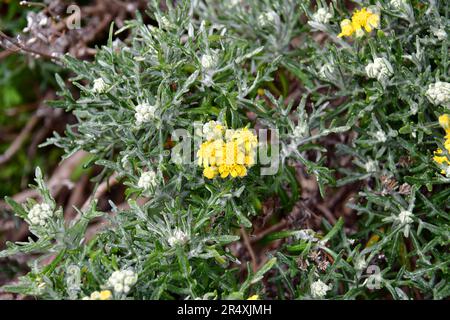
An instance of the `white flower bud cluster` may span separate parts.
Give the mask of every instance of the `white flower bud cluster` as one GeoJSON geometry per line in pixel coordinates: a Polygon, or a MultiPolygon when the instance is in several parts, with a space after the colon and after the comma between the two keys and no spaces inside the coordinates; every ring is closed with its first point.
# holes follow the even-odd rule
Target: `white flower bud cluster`
{"type": "Polygon", "coordinates": [[[155,117],[156,107],[147,103],[143,103],[135,107],[135,114],[136,124],[139,126],[145,123],[149,122],[155,117]]]}
{"type": "Polygon", "coordinates": [[[318,238],[316,238],[315,233],[312,229],[302,229],[304,230],[300,230],[293,236],[297,239],[306,240],[304,241],[318,242],[318,238]]]}
{"type": "Polygon", "coordinates": [[[319,8],[313,15],[313,17],[312,17],[315,22],[324,24],[328,24],[331,19],[332,17],[333,19],[333,14],[330,12],[325,8],[319,8]]]}
{"type": "Polygon", "coordinates": [[[398,216],[398,218],[397,218],[400,224],[403,225],[409,224],[413,222],[412,216],[413,216],[412,212],[407,210],[402,210],[398,216]]]}
{"type": "Polygon", "coordinates": [[[187,235],[182,231],[176,228],[172,235],[168,238],[168,242],[171,247],[173,247],[179,245],[184,245],[189,240],[187,235]]]}
{"type": "Polygon", "coordinates": [[[213,120],[208,122],[203,125],[203,136],[207,141],[212,140],[221,139],[223,133],[224,127],[221,122],[215,121],[213,120]]]}
{"type": "Polygon", "coordinates": [[[263,13],[258,16],[258,20],[257,20],[259,25],[264,28],[274,24],[279,20],[278,14],[272,10],[269,11],[264,13],[263,13]]]}
{"type": "Polygon", "coordinates": [[[306,122],[298,122],[300,123],[296,126],[295,127],[293,131],[293,134],[295,138],[300,139],[305,138],[308,134],[308,126],[306,122]]]}
{"type": "Polygon", "coordinates": [[[438,81],[438,82],[430,84],[426,92],[426,95],[428,99],[432,104],[436,105],[449,106],[450,104],[450,83],[438,81]]]}
{"type": "Polygon", "coordinates": [[[318,281],[313,282],[310,287],[311,294],[313,298],[322,298],[326,296],[327,292],[328,291],[332,288],[320,280],[316,280],[318,281]]]}
{"type": "Polygon", "coordinates": [[[384,131],[380,130],[375,133],[375,137],[378,142],[382,143],[386,142],[387,138],[387,137],[384,131]]]}
{"type": "Polygon", "coordinates": [[[392,66],[389,61],[384,58],[375,58],[373,62],[368,64],[365,68],[366,73],[369,78],[374,78],[381,82],[386,81],[389,77],[393,75],[393,70],[392,66]]]}
{"type": "Polygon", "coordinates": [[[367,269],[367,263],[364,257],[360,257],[356,259],[355,260],[354,265],[356,270],[360,271],[365,269],[366,267],[367,269]]]}
{"type": "Polygon", "coordinates": [[[49,24],[49,18],[42,12],[36,13],[31,11],[27,13],[27,27],[23,29],[23,33],[27,33],[37,28],[44,28],[48,26],[49,24]]]}
{"type": "Polygon", "coordinates": [[[108,286],[112,287],[115,293],[121,294],[122,293],[128,293],[133,285],[136,283],[138,278],[136,274],[131,270],[123,270],[121,271],[116,271],[112,273],[107,282],[108,286]]]}
{"type": "Polygon", "coordinates": [[[207,54],[203,54],[200,59],[200,61],[202,69],[203,78],[202,80],[202,84],[208,87],[212,86],[214,82],[213,77],[219,64],[219,58],[218,51],[216,50],[211,50],[211,52],[207,54]]]}
{"type": "Polygon", "coordinates": [[[368,173],[372,173],[377,171],[378,166],[378,162],[374,160],[369,160],[369,161],[365,163],[365,169],[368,173]]]}
{"type": "Polygon", "coordinates": [[[410,225],[413,221],[412,216],[413,218],[413,214],[411,211],[407,210],[402,210],[396,219],[400,225],[404,227],[403,232],[405,238],[409,237],[410,225]]]}
{"type": "Polygon", "coordinates": [[[30,210],[28,214],[28,218],[30,221],[32,225],[43,226],[45,226],[50,218],[53,216],[53,211],[50,205],[46,203],[41,203],[43,204],[38,204],[34,205],[32,209],[30,210]]]}
{"type": "Polygon", "coordinates": [[[107,87],[107,85],[102,78],[98,78],[94,80],[93,89],[94,92],[97,93],[102,93],[106,91],[107,87]]]}
{"type": "Polygon", "coordinates": [[[152,169],[151,171],[143,172],[140,177],[138,181],[138,187],[146,191],[148,191],[149,190],[157,184],[157,179],[156,174],[152,169]]]}
{"type": "Polygon", "coordinates": [[[201,60],[201,64],[203,69],[206,70],[214,69],[217,65],[218,61],[218,58],[216,54],[212,53],[210,54],[206,54],[202,55],[201,60]]]}
{"type": "Polygon", "coordinates": [[[446,31],[442,28],[432,28],[433,35],[440,41],[443,41],[447,39],[447,35],[446,31]]]}

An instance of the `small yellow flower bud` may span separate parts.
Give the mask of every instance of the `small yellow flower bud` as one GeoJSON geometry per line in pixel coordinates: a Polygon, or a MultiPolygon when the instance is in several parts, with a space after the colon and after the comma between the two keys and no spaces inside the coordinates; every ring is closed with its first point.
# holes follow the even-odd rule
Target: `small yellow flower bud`
{"type": "Polygon", "coordinates": [[[365,8],[360,9],[362,10],[356,10],[353,15],[351,20],[349,19],[345,19],[340,23],[341,29],[341,33],[337,36],[340,37],[346,36],[347,37],[354,35],[355,33],[358,38],[364,35],[364,30],[367,32],[371,32],[375,28],[379,28],[380,24],[380,17],[379,12],[377,12],[375,8],[369,8],[369,10],[365,8]]]}
{"type": "Polygon", "coordinates": [[[341,33],[337,36],[340,37],[344,37],[342,36],[348,37],[352,35],[355,31],[350,20],[349,19],[345,19],[340,23],[341,29],[341,33]]]}
{"type": "Polygon", "coordinates": [[[450,115],[448,114],[444,114],[439,117],[439,123],[440,125],[446,132],[450,130],[450,115]]]}
{"type": "Polygon", "coordinates": [[[211,179],[213,179],[217,174],[217,169],[214,167],[207,167],[205,168],[204,169],[203,174],[206,178],[211,179]]]}
{"type": "Polygon", "coordinates": [[[100,300],[110,300],[112,298],[112,294],[110,290],[105,290],[101,291],[99,296],[100,300]]]}

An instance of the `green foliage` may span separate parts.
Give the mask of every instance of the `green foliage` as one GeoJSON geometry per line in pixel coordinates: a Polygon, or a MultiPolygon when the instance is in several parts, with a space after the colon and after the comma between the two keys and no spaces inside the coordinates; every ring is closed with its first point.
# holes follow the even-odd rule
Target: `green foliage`
{"type": "MultiPolygon", "coordinates": [[[[251,227],[250,216],[258,214],[260,200],[271,194],[282,193],[287,200],[284,210],[289,210],[298,195],[298,186],[290,167],[283,164],[277,175],[260,177],[258,168],[253,168],[245,179],[205,181],[196,163],[181,164],[171,161],[171,153],[167,146],[175,129],[185,128],[189,133],[189,138],[195,139],[194,122],[205,122],[216,119],[232,128],[246,127],[248,123],[246,112],[254,112],[258,123],[267,128],[279,129],[284,158],[302,159],[311,171],[327,171],[288,146],[295,141],[295,146],[314,140],[314,136],[297,142],[294,134],[295,124],[287,115],[293,106],[293,102],[288,103],[267,93],[271,108],[257,96],[257,91],[264,83],[271,82],[273,72],[277,70],[280,58],[264,52],[263,47],[239,37],[228,35],[223,28],[217,28],[206,21],[196,22],[192,19],[186,3],[164,15],[156,9],[151,15],[159,24],[160,28],[145,24],[139,19],[128,22],[115,36],[126,30],[131,30],[130,42],[123,43],[112,42],[112,32],[108,45],[100,49],[94,62],[82,62],[66,56],[67,68],[77,75],[71,81],[80,91],[80,96],[75,98],[58,75],[57,79],[64,99],[53,102],[53,106],[72,110],[78,120],[77,124],[68,127],[65,137],[56,136],[49,141],[63,148],[68,156],[81,148],[93,154],[89,162],[104,166],[108,175],[114,171],[127,186],[130,210],[118,210],[113,203],[113,216],[108,218],[108,227],[86,245],[75,241],[76,247],[50,246],[47,238],[26,246],[26,250],[48,250],[64,257],[48,279],[30,273],[24,281],[34,281],[34,276],[46,283],[44,292],[54,298],[65,298],[74,293],[65,285],[66,271],[72,263],[82,271],[79,298],[105,286],[112,271],[133,268],[139,279],[132,294],[134,298],[221,297],[245,297],[251,288],[258,286],[263,274],[277,261],[273,258],[267,267],[248,277],[248,281],[241,285],[237,280],[237,268],[228,268],[232,263],[241,264],[231,253],[227,245],[238,240],[237,226],[251,227]],[[157,172],[158,184],[145,205],[137,205],[137,198],[144,195],[139,187],[139,176],[151,170],[157,172]],[[136,125],[135,106],[146,103],[157,106],[154,119],[141,125],[136,125]],[[180,231],[187,240],[184,245],[174,245],[168,240],[180,231]],[[92,82],[101,78],[106,85],[106,90],[101,93],[94,92],[92,82]],[[206,68],[202,59],[206,55],[212,56],[214,65],[206,68]],[[290,197],[287,193],[287,186],[296,191],[290,197]]],[[[305,113],[303,104],[299,117],[304,124],[305,135],[320,125],[319,111],[309,119],[305,113]]],[[[15,253],[19,249],[13,245],[4,255],[15,253]]],[[[84,229],[78,228],[75,237],[82,236],[84,229]]],[[[18,289],[24,291],[28,283],[18,289]]]]}
{"type": "MultiPolygon", "coordinates": [[[[66,224],[37,171],[36,180],[45,202],[53,208],[55,216],[46,227],[31,227],[37,240],[8,246],[2,257],[17,253],[40,252],[43,259],[52,257],[50,265],[34,264],[31,272],[5,290],[54,299],[79,299],[101,289],[113,289],[108,280],[114,271],[132,270],[139,278],[127,296],[115,290],[114,298],[155,299],[204,298],[246,298],[253,294],[280,299],[302,298],[371,299],[391,297],[395,299],[426,298],[442,299],[448,297],[449,189],[445,186],[449,181],[432,160],[432,154],[442,140],[444,131],[438,128],[437,117],[446,111],[445,106],[431,104],[425,95],[429,85],[437,80],[448,82],[448,39],[438,40],[431,30],[448,26],[447,6],[436,2],[405,1],[394,10],[392,2],[380,1],[381,29],[357,38],[337,38],[340,21],[352,16],[341,1],[332,1],[328,10],[334,14],[327,23],[313,21],[314,14],[325,2],[279,0],[275,1],[249,1],[247,6],[235,5],[230,1],[183,2],[163,14],[155,1],[149,13],[156,25],[146,25],[140,17],[116,32],[111,28],[108,44],[100,48],[94,62],[83,62],[66,55],[66,66],[74,75],[70,82],[80,91],[75,96],[58,75],[61,99],[51,105],[73,112],[79,122],[68,127],[65,137],[57,135],[48,142],[63,148],[67,156],[79,150],[91,152],[89,163],[104,166],[103,178],[114,173],[127,187],[128,209],[120,209],[112,202],[110,214],[98,212],[94,203],[73,222],[66,224]],[[248,270],[246,280],[239,282],[239,261],[230,249],[239,239],[239,227],[252,228],[252,219],[261,213],[261,202],[274,195],[280,198],[280,215],[289,213],[300,198],[301,190],[295,175],[295,165],[301,166],[318,181],[321,195],[325,197],[327,187],[358,183],[362,186],[357,198],[348,203],[360,216],[358,228],[346,226],[343,216],[333,225],[323,219],[322,230],[287,230],[267,235],[261,242],[286,240],[278,251],[267,253],[268,262],[257,271],[248,270]],[[270,154],[280,150],[279,169],[272,175],[261,175],[262,164],[252,167],[245,178],[206,180],[196,162],[180,163],[171,157],[172,150],[180,144],[172,132],[184,128],[191,143],[196,141],[196,122],[204,123],[214,119],[233,129],[245,127],[278,130],[279,143],[268,146],[270,154]],[[350,135],[347,143],[333,146],[332,153],[354,159],[351,164],[341,167],[339,159],[324,159],[328,150],[321,143],[327,135],[350,135]],[[386,74],[375,80],[365,68],[377,58],[385,58],[386,74]],[[100,217],[106,221],[102,230],[88,241],[85,234],[88,223],[100,217]],[[144,104],[153,107],[151,117],[140,124],[137,107],[144,104]],[[301,88],[297,103],[289,95],[289,82],[296,78],[301,88]],[[143,190],[140,180],[146,172],[156,172],[150,190],[143,190]],[[127,29],[131,35],[122,43],[112,39],[127,29]],[[317,29],[328,37],[322,43],[316,41],[317,29]],[[313,288],[326,283],[325,295],[313,288]],[[94,91],[94,83],[100,79],[104,83],[94,91]],[[271,279],[261,281],[268,272],[271,279]],[[307,16],[309,24],[300,23],[307,16]]],[[[18,216],[28,220],[32,203],[22,207],[8,199],[18,216]]]]}
{"type": "MultiPolygon", "coordinates": [[[[308,61],[314,61],[316,66],[308,66],[301,60],[293,62],[304,66],[317,79],[311,89],[320,84],[327,95],[320,94],[316,99],[332,101],[340,97],[345,97],[346,101],[335,108],[329,108],[324,118],[353,127],[356,136],[349,143],[336,146],[337,157],[353,156],[353,167],[335,167],[342,177],[336,184],[343,185],[359,181],[363,181],[363,189],[349,206],[357,211],[361,217],[359,231],[350,237],[357,241],[351,246],[343,233],[338,243],[320,250],[334,250],[329,254],[347,257],[339,264],[334,261],[333,274],[324,276],[334,280],[336,289],[338,283],[345,286],[344,294],[336,297],[345,299],[358,297],[373,298],[388,293],[395,299],[405,299],[417,297],[413,292],[420,292],[424,298],[441,299],[449,295],[448,278],[449,257],[446,248],[449,242],[449,223],[448,178],[441,174],[438,166],[432,159],[434,150],[442,144],[444,132],[437,123],[438,116],[449,111],[445,105],[433,105],[425,95],[430,84],[439,81],[448,82],[448,38],[438,39],[434,31],[441,28],[448,33],[448,9],[443,2],[424,4],[418,1],[403,1],[400,9],[393,9],[393,1],[383,1],[377,5],[381,10],[381,30],[367,34],[361,38],[352,38],[345,44],[335,36],[339,33],[338,22],[352,15],[337,2],[332,2],[333,11],[337,13],[329,24],[310,24],[316,28],[328,33],[331,41],[321,46],[312,41],[305,48],[301,48],[297,59],[304,59],[301,53],[312,48],[318,52],[308,61]],[[385,58],[394,72],[386,79],[369,79],[366,66],[377,58],[385,58]],[[369,271],[356,273],[358,265],[365,267],[375,265],[381,270],[380,290],[368,291],[364,282],[371,275],[369,271]],[[402,224],[402,213],[411,213],[411,222],[402,224]]],[[[304,12],[312,18],[312,13],[308,8],[304,12]]],[[[292,294],[302,294],[301,290],[292,294]]]]}

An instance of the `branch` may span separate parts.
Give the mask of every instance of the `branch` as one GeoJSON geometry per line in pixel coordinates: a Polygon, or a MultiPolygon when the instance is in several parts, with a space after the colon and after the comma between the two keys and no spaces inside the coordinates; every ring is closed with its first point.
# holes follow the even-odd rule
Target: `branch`
{"type": "Polygon", "coordinates": [[[39,120],[39,116],[35,113],[30,119],[24,128],[5,152],[4,154],[0,155],[0,165],[1,165],[9,161],[17,152],[21,147],[23,143],[28,137],[33,129],[35,127],[39,120]]]}
{"type": "Polygon", "coordinates": [[[22,51],[41,56],[50,60],[56,61],[61,61],[60,57],[48,55],[48,54],[43,52],[37,51],[26,46],[14,40],[7,35],[1,31],[0,32],[0,39],[3,39],[8,42],[13,46],[19,49],[20,50],[14,50],[4,45],[2,45],[7,51],[18,52],[16,51],[22,50],[22,51]]]}
{"type": "Polygon", "coordinates": [[[253,272],[256,272],[258,265],[256,256],[251,244],[249,237],[244,227],[241,227],[241,232],[244,242],[244,244],[248,251],[250,255],[252,262],[252,266],[253,272]]]}

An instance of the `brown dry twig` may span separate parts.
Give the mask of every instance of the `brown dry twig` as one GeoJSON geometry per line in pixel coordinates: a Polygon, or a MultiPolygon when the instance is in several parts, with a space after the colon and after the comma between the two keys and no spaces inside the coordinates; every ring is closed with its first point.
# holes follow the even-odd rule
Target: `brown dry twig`
{"type": "Polygon", "coordinates": [[[7,50],[5,51],[10,51],[13,53],[20,51],[27,53],[33,54],[37,56],[52,60],[56,60],[58,61],[61,59],[55,55],[50,55],[47,53],[43,51],[37,50],[23,44],[18,41],[14,40],[1,31],[0,32],[0,40],[3,39],[0,43],[7,50]],[[11,46],[3,45],[4,41],[5,41],[9,43],[10,45],[11,46]]]}
{"type": "Polygon", "coordinates": [[[337,221],[335,216],[333,214],[325,205],[321,204],[316,204],[316,206],[325,216],[329,222],[330,224],[334,225],[336,222],[337,221]]]}
{"type": "Polygon", "coordinates": [[[263,230],[251,238],[251,243],[255,243],[258,242],[266,236],[274,232],[276,232],[284,229],[287,225],[287,221],[283,219],[284,220],[282,220],[276,224],[269,227],[263,230]]]}
{"type": "Polygon", "coordinates": [[[241,234],[243,238],[245,247],[246,247],[249,254],[250,254],[252,267],[253,272],[256,272],[258,265],[257,258],[253,249],[252,246],[251,242],[247,233],[247,232],[244,227],[241,227],[241,234]]]}
{"type": "MultiPolygon", "coordinates": [[[[117,173],[113,173],[107,180],[103,182],[99,185],[98,186],[93,195],[87,199],[82,207],[81,211],[87,210],[92,200],[97,199],[101,197],[109,190],[111,186],[113,186],[118,183],[117,177],[117,173]]],[[[79,216],[76,217],[79,218],[79,216]]]]}
{"type": "Polygon", "coordinates": [[[9,161],[20,149],[25,140],[29,137],[31,133],[34,128],[38,123],[40,118],[38,114],[36,112],[28,121],[26,125],[10,146],[5,152],[4,154],[0,155],[0,165],[1,165],[9,161]]]}
{"type": "MultiPolygon", "coordinates": [[[[62,161],[61,163],[54,172],[47,184],[51,192],[53,197],[57,196],[64,186],[71,188],[73,187],[73,183],[71,182],[70,177],[76,166],[86,157],[87,153],[83,151],[78,151],[70,157],[62,161]]],[[[29,198],[39,198],[39,194],[36,190],[32,189],[27,189],[13,196],[12,195],[12,199],[19,203],[23,203],[29,198]]],[[[10,207],[4,202],[4,201],[0,201],[0,208],[6,209],[10,207]]]]}

